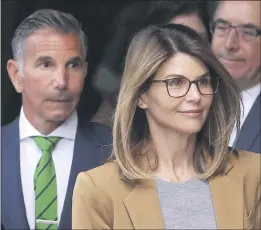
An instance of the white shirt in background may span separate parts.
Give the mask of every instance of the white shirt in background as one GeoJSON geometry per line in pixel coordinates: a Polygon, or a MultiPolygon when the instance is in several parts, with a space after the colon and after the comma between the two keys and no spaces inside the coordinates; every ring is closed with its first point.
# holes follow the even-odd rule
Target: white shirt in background
{"type": "MultiPolygon", "coordinates": [[[[241,129],[244,122],[252,107],[255,101],[260,93],[261,89],[261,83],[260,83],[248,89],[241,92],[243,107],[241,103],[241,108],[240,125],[240,129],[241,129]]],[[[232,147],[234,146],[237,135],[236,130],[236,128],[235,127],[231,135],[229,143],[229,146],[232,147]]]]}

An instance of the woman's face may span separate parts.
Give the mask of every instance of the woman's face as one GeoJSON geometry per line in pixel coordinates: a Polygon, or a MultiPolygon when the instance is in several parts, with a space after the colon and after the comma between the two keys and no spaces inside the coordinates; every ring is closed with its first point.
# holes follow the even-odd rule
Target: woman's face
{"type": "MultiPolygon", "coordinates": [[[[145,111],[149,125],[158,128],[162,128],[177,132],[181,134],[193,134],[199,132],[202,128],[206,120],[210,107],[212,103],[213,95],[202,95],[195,84],[191,84],[190,89],[184,91],[180,90],[180,86],[187,84],[175,78],[176,80],[172,82],[172,86],[167,89],[166,84],[162,82],[152,83],[148,91],[142,94],[138,105],[145,111]],[[171,97],[169,94],[176,96],[187,93],[187,94],[178,98],[171,97]]],[[[171,78],[182,76],[191,81],[200,80],[199,82],[204,89],[210,80],[210,76],[205,75],[209,72],[207,68],[201,61],[194,57],[184,53],[178,53],[162,64],[156,73],[154,80],[158,80],[173,79],[171,78]]]]}
{"type": "Polygon", "coordinates": [[[201,36],[208,40],[208,34],[206,29],[202,21],[198,15],[194,13],[190,14],[180,15],[173,18],[169,23],[180,24],[187,26],[193,29],[198,32],[201,36]]]}

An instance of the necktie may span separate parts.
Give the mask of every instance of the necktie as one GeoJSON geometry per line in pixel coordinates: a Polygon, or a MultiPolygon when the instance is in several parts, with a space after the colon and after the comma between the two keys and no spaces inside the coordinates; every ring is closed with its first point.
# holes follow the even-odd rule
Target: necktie
{"type": "Polygon", "coordinates": [[[52,151],[57,143],[62,138],[56,137],[47,137],[35,136],[33,138],[38,147],[42,150],[42,155],[39,161],[34,174],[34,180],[35,202],[35,209],[36,225],[36,229],[58,229],[57,202],[57,190],[55,169],[52,157],[52,151]]]}

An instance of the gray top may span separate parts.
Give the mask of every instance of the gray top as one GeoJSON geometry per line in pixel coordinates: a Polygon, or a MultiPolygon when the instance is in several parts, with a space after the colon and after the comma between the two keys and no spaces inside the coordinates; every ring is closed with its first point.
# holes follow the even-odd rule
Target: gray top
{"type": "Polygon", "coordinates": [[[217,229],[216,221],[213,206],[209,185],[207,181],[200,180],[194,179],[184,182],[167,182],[157,177],[155,177],[156,186],[165,227],[165,229],[217,229]]]}

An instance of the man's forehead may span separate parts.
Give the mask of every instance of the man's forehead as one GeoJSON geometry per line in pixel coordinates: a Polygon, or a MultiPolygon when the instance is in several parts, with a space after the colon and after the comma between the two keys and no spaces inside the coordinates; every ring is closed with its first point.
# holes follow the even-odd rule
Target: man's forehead
{"type": "Polygon", "coordinates": [[[39,30],[30,35],[27,39],[27,45],[31,45],[34,48],[42,48],[46,46],[58,47],[63,46],[67,48],[72,48],[80,45],[80,41],[79,37],[73,34],[62,34],[54,31],[46,30],[39,30]]]}
{"type": "Polygon", "coordinates": [[[72,34],[60,34],[56,32],[43,30],[43,31],[39,30],[27,38],[25,45],[25,56],[29,55],[32,56],[37,56],[41,55],[48,56],[53,56],[50,54],[55,54],[56,51],[61,52],[61,54],[67,52],[68,55],[70,53],[75,56],[78,52],[79,55],[81,51],[81,45],[79,37],[76,36],[72,34]]]}
{"type": "Polygon", "coordinates": [[[233,23],[238,24],[253,24],[259,26],[260,26],[261,22],[260,21],[260,5],[261,7],[260,1],[221,1],[218,6],[214,16],[214,20],[219,19],[224,19],[233,23]]]}

